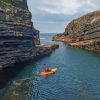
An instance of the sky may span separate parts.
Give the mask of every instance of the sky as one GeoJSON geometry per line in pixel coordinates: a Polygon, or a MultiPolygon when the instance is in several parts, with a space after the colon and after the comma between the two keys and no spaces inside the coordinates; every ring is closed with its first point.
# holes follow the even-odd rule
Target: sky
{"type": "Polygon", "coordinates": [[[66,27],[68,23],[74,19],[75,19],[83,15],[93,11],[100,10],[100,0],[27,0],[29,8],[30,12],[31,10],[32,16],[32,20],[35,28],[39,30],[42,33],[60,33],[64,32],[66,27]]]}

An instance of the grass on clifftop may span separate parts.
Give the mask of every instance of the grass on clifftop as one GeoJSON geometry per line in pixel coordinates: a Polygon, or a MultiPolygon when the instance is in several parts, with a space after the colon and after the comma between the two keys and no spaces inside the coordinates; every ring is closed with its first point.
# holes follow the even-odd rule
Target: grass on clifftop
{"type": "Polygon", "coordinates": [[[1,9],[3,7],[11,6],[9,7],[15,7],[22,8],[26,9],[26,8],[23,3],[18,2],[20,1],[16,2],[9,0],[0,0],[0,5],[1,9]]]}
{"type": "Polygon", "coordinates": [[[12,6],[12,2],[5,0],[0,0],[0,6],[3,7],[8,6],[12,6]]]}

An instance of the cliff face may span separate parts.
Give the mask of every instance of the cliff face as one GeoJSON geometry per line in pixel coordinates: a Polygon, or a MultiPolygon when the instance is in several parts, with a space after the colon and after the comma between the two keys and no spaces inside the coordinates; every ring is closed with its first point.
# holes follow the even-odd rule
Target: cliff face
{"type": "Polygon", "coordinates": [[[96,51],[100,51],[100,10],[98,11],[96,11],[83,16],[79,18],[74,20],[70,23],[68,25],[66,29],[65,30],[65,34],[68,38],[69,37],[73,39],[73,42],[68,45],[70,45],[74,47],[79,47],[89,50],[96,51]]]}
{"type": "Polygon", "coordinates": [[[100,33],[99,35],[100,31],[100,11],[96,11],[91,13],[90,13],[86,15],[74,20],[70,23],[68,25],[66,29],[65,30],[65,35],[67,35],[72,38],[74,38],[80,41],[83,40],[87,40],[91,39],[100,38],[100,33]]]}
{"type": "Polygon", "coordinates": [[[61,35],[56,36],[55,39],[55,40],[59,39],[58,40],[64,41],[71,46],[76,47],[84,48],[85,49],[95,51],[100,51],[100,10],[98,11],[96,11],[85,15],[81,17],[70,22],[66,28],[64,34],[60,36],[61,35]]]}
{"type": "Polygon", "coordinates": [[[11,65],[15,63],[15,62],[24,61],[31,58],[31,57],[35,55],[35,53],[36,49],[35,44],[39,44],[40,43],[39,38],[39,31],[35,29],[32,22],[31,21],[31,16],[32,18],[30,11],[28,10],[27,1],[25,0],[0,0],[0,68],[5,67],[9,65],[11,65]]]}

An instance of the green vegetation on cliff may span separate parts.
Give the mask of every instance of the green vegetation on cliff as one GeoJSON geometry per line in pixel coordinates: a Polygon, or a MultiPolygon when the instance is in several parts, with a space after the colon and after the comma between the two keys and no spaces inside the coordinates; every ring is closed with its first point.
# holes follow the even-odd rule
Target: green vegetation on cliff
{"type": "Polygon", "coordinates": [[[23,0],[19,1],[20,0],[14,1],[16,0],[0,0],[0,7],[4,7],[3,8],[8,6],[15,7],[20,7],[24,9],[27,9],[27,6],[25,2],[27,1],[25,0],[24,1],[24,2],[23,4],[23,0]]]}

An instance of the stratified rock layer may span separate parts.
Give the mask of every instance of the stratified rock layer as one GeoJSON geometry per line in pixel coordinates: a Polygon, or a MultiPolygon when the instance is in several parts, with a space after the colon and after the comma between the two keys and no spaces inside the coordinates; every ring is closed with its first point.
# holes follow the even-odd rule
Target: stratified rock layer
{"type": "Polygon", "coordinates": [[[17,62],[23,61],[32,58],[30,57],[35,55],[35,53],[36,49],[35,44],[39,44],[40,43],[39,38],[39,31],[35,29],[32,22],[31,21],[31,16],[32,18],[30,11],[28,10],[27,1],[25,0],[0,0],[0,68],[1,68],[15,64],[17,62]]]}
{"type": "Polygon", "coordinates": [[[65,42],[71,46],[76,47],[78,47],[93,51],[100,51],[100,10],[93,12],[85,15],[81,17],[70,22],[66,28],[64,34],[55,36],[53,39],[54,40],[60,40],[65,42]]]}

